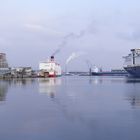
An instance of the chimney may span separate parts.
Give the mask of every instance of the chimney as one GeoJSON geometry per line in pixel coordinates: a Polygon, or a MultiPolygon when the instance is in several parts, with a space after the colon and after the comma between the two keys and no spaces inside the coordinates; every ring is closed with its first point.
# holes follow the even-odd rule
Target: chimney
{"type": "Polygon", "coordinates": [[[51,61],[54,61],[54,56],[51,56],[51,61]]]}

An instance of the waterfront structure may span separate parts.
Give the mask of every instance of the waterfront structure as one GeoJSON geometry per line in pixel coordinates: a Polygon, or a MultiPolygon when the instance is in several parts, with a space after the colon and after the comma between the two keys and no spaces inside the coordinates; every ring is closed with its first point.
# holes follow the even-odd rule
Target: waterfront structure
{"type": "Polygon", "coordinates": [[[6,54],[4,53],[0,53],[0,68],[8,68],[8,63],[6,58],[6,54]]]}
{"type": "Polygon", "coordinates": [[[37,74],[41,77],[54,77],[61,76],[62,72],[61,70],[61,66],[56,62],[55,63],[54,56],[51,56],[51,58],[49,60],[42,62],[39,63],[39,74],[37,74]]]}
{"type": "Polygon", "coordinates": [[[33,71],[31,67],[18,67],[14,68],[11,68],[11,77],[16,78],[24,78],[33,77],[33,71]]]}
{"type": "Polygon", "coordinates": [[[36,75],[35,71],[33,71],[31,67],[20,67],[12,68],[8,66],[7,57],[6,59],[6,54],[4,53],[0,53],[0,78],[24,78],[33,77],[37,77],[37,73],[36,75]]]}
{"type": "Polygon", "coordinates": [[[10,73],[10,69],[8,65],[7,59],[6,58],[6,54],[4,53],[0,53],[0,77],[2,77],[2,76],[10,73]]]}
{"type": "Polygon", "coordinates": [[[131,49],[131,53],[124,57],[123,57],[125,60],[124,65],[124,69],[132,76],[136,77],[140,77],[140,48],[138,49],[131,49]]]}

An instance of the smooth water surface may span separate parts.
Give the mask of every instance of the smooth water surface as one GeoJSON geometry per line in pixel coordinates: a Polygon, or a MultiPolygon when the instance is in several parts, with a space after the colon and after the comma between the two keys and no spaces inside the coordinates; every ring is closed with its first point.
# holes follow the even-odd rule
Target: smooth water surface
{"type": "Polygon", "coordinates": [[[63,77],[46,79],[27,79],[1,80],[0,83],[0,140],[139,140],[140,138],[140,79],[130,79],[123,77],[97,77],[75,76],[71,76],[67,77],[63,77]]]}

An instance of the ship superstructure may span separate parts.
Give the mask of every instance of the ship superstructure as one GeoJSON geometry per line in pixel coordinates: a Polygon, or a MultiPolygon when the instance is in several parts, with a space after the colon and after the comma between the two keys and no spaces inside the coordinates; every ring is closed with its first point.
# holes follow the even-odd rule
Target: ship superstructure
{"type": "Polygon", "coordinates": [[[62,72],[61,71],[61,67],[56,61],[55,63],[54,56],[51,56],[51,58],[49,60],[42,62],[39,63],[39,76],[42,77],[54,77],[61,76],[62,72]]]}
{"type": "Polygon", "coordinates": [[[125,60],[124,65],[124,69],[132,76],[136,77],[140,77],[140,49],[131,49],[131,53],[124,57],[123,57],[125,60]]]}

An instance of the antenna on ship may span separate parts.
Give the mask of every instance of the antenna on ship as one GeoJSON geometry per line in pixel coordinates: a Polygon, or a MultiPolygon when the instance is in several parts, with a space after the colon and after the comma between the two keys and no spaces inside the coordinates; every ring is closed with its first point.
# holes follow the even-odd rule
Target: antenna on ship
{"type": "Polygon", "coordinates": [[[90,77],[92,74],[92,65],[90,61],[88,60],[86,60],[86,63],[88,67],[90,77]]]}

